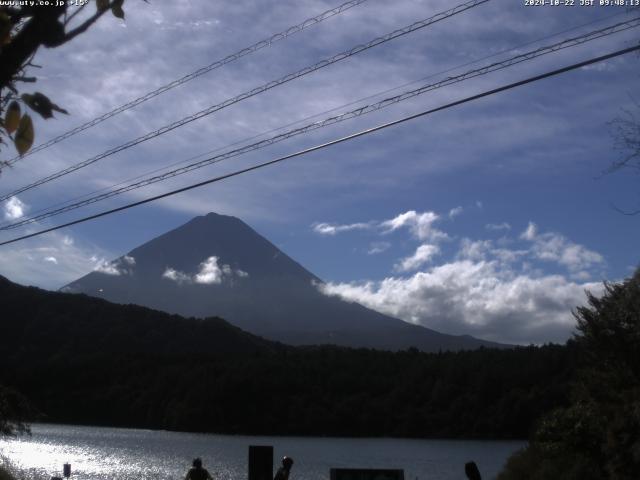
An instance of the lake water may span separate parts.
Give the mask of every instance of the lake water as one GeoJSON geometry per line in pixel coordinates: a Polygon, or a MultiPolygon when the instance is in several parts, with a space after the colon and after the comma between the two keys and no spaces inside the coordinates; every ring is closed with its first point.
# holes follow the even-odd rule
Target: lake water
{"type": "Polygon", "coordinates": [[[523,441],[478,441],[283,437],[267,437],[180,433],[175,432],[37,424],[32,426],[32,437],[25,436],[12,440],[0,439],[0,452],[16,466],[29,471],[35,476],[47,478],[54,475],[62,475],[62,466],[66,461],[72,465],[72,480],[182,480],[194,457],[201,457],[215,480],[243,480],[247,478],[248,445],[273,445],[276,460],[287,454],[295,459],[290,480],[328,480],[331,467],[354,468],[404,468],[405,480],[450,480],[465,479],[464,463],[471,460],[477,462],[484,479],[494,478],[510,454],[523,446],[523,441]]]}

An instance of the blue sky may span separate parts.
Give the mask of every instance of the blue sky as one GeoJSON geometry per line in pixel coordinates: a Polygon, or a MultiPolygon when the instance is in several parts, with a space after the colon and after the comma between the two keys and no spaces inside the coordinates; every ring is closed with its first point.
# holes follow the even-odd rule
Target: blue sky
{"type": "MultiPolygon", "coordinates": [[[[601,175],[618,155],[607,123],[632,106],[637,87],[640,58],[634,53],[454,108],[281,164],[106,218],[0,248],[0,274],[20,283],[56,289],[164,232],[209,211],[238,216],[327,283],[323,291],[444,332],[519,343],[565,341],[574,327],[570,309],[584,302],[584,289],[600,292],[602,279],[619,280],[631,274],[639,261],[640,217],[623,216],[613,208],[632,209],[639,207],[638,176],[625,171],[601,175]]],[[[622,7],[525,7],[524,2],[492,1],[255,97],[21,195],[3,205],[5,221],[114,184],[317,114],[316,120],[366,103],[378,100],[397,93],[633,17],[622,7]],[[463,66],[493,54],[493,58],[463,66]]],[[[36,145],[168,82],[339,4],[327,1],[214,2],[203,0],[146,3],[128,0],[126,21],[106,16],[91,30],[63,48],[40,51],[37,88],[72,114],[36,123],[36,145]]],[[[3,194],[183,117],[384,34],[455,6],[454,1],[370,0],[355,8],[193,81],[50,148],[27,157],[1,175],[3,194]]],[[[632,45],[640,39],[637,28],[425,94],[379,112],[355,119],[19,230],[0,232],[2,240],[247,166],[578,61],[632,45]]]]}

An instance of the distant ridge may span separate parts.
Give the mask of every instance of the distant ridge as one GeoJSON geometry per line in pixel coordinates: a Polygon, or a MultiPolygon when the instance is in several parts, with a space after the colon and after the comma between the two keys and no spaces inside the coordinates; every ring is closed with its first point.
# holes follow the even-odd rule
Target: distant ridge
{"type": "Polygon", "coordinates": [[[274,350],[278,345],[248,333],[219,318],[212,317],[204,319],[186,318],[135,305],[119,305],[94,297],[67,294],[18,285],[0,275],[0,295],[7,318],[0,322],[0,354],[13,355],[22,348],[37,352],[37,356],[66,349],[64,345],[52,341],[52,337],[64,338],[73,351],[127,353],[161,355],[176,355],[249,354],[274,350]]]}
{"type": "Polygon", "coordinates": [[[457,336],[444,334],[390,317],[356,304],[322,294],[317,287],[321,280],[292,259],[238,218],[211,213],[199,217],[144,244],[112,262],[100,271],[95,271],[63,287],[64,292],[83,293],[121,304],[136,304],[189,317],[218,316],[251,333],[293,345],[330,344],[391,350],[400,350],[413,347],[426,351],[473,349],[480,347],[506,347],[500,344],[481,340],[467,335],[457,336]]]}

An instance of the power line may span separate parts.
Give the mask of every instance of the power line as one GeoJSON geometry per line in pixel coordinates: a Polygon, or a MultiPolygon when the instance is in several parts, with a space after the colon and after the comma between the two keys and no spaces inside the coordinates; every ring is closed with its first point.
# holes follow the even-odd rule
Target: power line
{"type": "Polygon", "coordinates": [[[438,82],[425,85],[420,87],[344,113],[282,133],[273,137],[256,142],[146,179],[55,209],[6,225],[0,226],[0,230],[9,230],[55,216],[134,190],[216,163],[253,151],[261,149],[299,135],[383,109],[395,104],[436,89],[493,72],[561,50],[640,26],[640,17],[628,21],[619,23],[550,45],[541,47],[489,65],[468,71],[459,75],[447,78],[438,82]]]}
{"type": "MultiPolygon", "coordinates": [[[[322,111],[254,135],[233,142],[190,157],[143,173],[119,182],[54,204],[34,211],[33,215],[51,211],[52,209],[78,201],[126,184],[152,174],[186,163],[211,154],[264,136],[324,115],[366,101],[373,99],[400,89],[459,69],[488,59],[497,57],[505,53],[516,51],[530,45],[556,37],[597,23],[601,23],[612,18],[626,15],[626,12],[618,12],[575,26],[571,27],[537,39],[530,41],[466,62],[409,82],[360,98],[330,109],[322,111]]],[[[9,222],[0,224],[0,230],[7,229],[13,225],[9,222]]]]}
{"type": "Polygon", "coordinates": [[[5,241],[0,243],[1,246],[13,243],[98,218],[122,211],[184,192],[269,166],[341,143],[348,141],[412,120],[440,111],[473,101],[508,90],[593,64],[632,52],[640,50],[640,45],[631,47],[620,50],[535,76],[456,101],[371,128],[328,142],[249,167],[168,192],[69,222],[53,227],[5,241]]]}
{"type": "Polygon", "coordinates": [[[383,36],[374,39],[366,44],[362,44],[290,74],[212,106],[170,124],[106,151],[98,155],[64,169],[0,197],[0,201],[4,201],[14,196],[61,177],[92,164],[107,157],[159,136],[239,102],[338,62],[351,57],[364,51],[413,32],[480,5],[491,0],[472,0],[400,29],[395,30],[383,36]]]}
{"type": "Polygon", "coordinates": [[[12,165],[21,159],[47,148],[81,132],[97,125],[104,121],[162,94],[176,87],[188,82],[213,70],[221,67],[273,44],[339,14],[369,0],[351,0],[316,16],[309,18],[298,24],[290,27],[250,46],[242,49],[180,78],[162,86],[150,92],[64,133],[31,149],[25,154],[16,156],[7,161],[7,165],[12,165]]]}

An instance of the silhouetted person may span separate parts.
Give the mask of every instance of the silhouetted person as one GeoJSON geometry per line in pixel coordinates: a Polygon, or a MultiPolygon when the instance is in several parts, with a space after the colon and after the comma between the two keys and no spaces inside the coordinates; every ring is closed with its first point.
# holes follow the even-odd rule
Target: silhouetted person
{"type": "Polygon", "coordinates": [[[288,480],[291,468],[294,462],[292,458],[284,456],[282,460],[282,467],[279,468],[275,475],[274,480],[288,480]]]}
{"type": "Polygon", "coordinates": [[[210,474],[206,469],[202,467],[202,460],[199,458],[195,458],[192,463],[192,468],[190,468],[184,480],[213,480],[210,474]]]}
{"type": "Polygon", "coordinates": [[[467,462],[465,465],[465,473],[468,479],[471,480],[482,480],[481,475],[477,466],[474,462],[467,462]]]}

